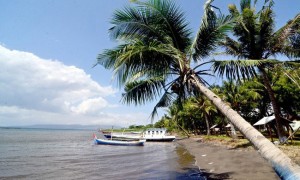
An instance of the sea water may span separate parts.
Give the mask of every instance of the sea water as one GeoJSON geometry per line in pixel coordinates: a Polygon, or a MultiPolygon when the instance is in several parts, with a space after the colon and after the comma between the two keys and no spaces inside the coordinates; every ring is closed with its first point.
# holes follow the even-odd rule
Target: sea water
{"type": "Polygon", "coordinates": [[[100,145],[94,145],[92,135],[97,131],[87,130],[58,130],[36,129],[14,129],[0,128],[0,179],[98,179],[111,179],[115,180],[130,179],[206,179],[201,177],[197,167],[193,166],[194,160],[192,156],[184,149],[178,146],[173,142],[166,143],[156,142],[146,142],[144,146],[122,146],[100,145]]]}

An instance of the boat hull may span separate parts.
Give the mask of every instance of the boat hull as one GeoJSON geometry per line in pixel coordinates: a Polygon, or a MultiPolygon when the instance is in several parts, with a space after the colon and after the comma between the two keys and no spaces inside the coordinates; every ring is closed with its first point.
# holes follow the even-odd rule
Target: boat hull
{"type": "Polygon", "coordinates": [[[171,142],[175,140],[176,139],[172,137],[170,138],[145,138],[146,141],[157,142],[171,142]]]}
{"type": "Polygon", "coordinates": [[[111,145],[126,146],[143,146],[145,142],[145,140],[133,141],[122,141],[110,140],[98,139],[94,139],[95,144],[104,145],[111,145]]]}
{"type": "Polygon", "coordinates": [[[142,136],[138,136],[122,135],[118,135],[104,134],[104,136],[108,139],[119,140],[124,141],[128,140],[126,141],[136,141],[144,138],[140,137],[142,136]]]}
{"type": "Polygon", "coordinates": [[[157,137],[153,136],[152,138],[152,136],[148,137],[138,136],[122,135],[113,134],[115,135],[107,134],[105,134],[104,136],[109,139],[118,140],[125,141],[123,140],[131,141],[135,141],[141,139],[145,139],[146,141],[157,142],[171,142],[175,140],[177,138],[174,136],[161,136],[157,137]]]}

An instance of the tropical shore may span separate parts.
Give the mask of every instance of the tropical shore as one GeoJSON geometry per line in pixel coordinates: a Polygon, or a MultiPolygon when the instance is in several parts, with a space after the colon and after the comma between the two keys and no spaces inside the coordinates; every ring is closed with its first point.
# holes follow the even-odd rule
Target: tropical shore
{"type": "Polygon", "coordinates": [[[182,139],[177,141],[177,143],[187,149],[190,154],[194,156],[195,160],[195,165],[199,167],[200,171],[209,179],[216,179],[255,180],[273,180],[280,179],[269,163],[261,157],[252,147],[244,148],[233,148],[215,143],[203,142],[202,138],[190,138],[188,139],[182,139]]]}

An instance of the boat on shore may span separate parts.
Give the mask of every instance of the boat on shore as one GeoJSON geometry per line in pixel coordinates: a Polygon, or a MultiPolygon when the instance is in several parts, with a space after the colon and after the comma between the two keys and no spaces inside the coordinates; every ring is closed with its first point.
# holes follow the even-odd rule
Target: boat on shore
{"type": "Polygon", "coordinates": [[[128,146],[143,146],[146,140],[130,141],[124,141],[116,140],[102,139],[98,139],[94,133],[94,142],[95,144],[104,145],[111,145],[128,146]]]}
{"type": "Polygon", "coordinates": [[[148,128],[150,129],[146,129],[146,131],[144,131],[142,135],[143,139],[146,139],[146,141],[164,142],[170,142],[175,140],[176,138],[175,136],[167,135],[167,131],[166,128],[148,128]]]}
{"type": "Polygon", "coordinates": [[[175,140],[177,138],[174,136],[167,135],[167,132],[165,128],[150,128],[148,129],[147,129],[143,132],[139,134],[127,133],[128,134],[120,133],[109,133],[103,134],[107,139],[111,138],[115,140],[128,140],[128,141],[132,140],[136,140],[143,139],[147,141],[164,142],[170,142],[175,140]]]}

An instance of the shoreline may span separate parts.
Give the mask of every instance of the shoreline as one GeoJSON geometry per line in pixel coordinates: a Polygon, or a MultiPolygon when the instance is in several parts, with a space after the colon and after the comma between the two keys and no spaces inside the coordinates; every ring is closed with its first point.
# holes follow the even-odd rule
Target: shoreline
{"type": "Polygon", "coordinates": [[[209,179],[219,180],[224,179],[233,179],[237,180],[241,179],[256,180],[269,180],[280,179],[269,163],[265,160],[252,148],[239,148],[233,149],[225,146],[202,142],[202,138],[189,138],[185,139],[177,140],[176,143],[181,146],[185,148],[194,158],[195,164],[199,169],[202,175],[206,176],[209,179]]]}

